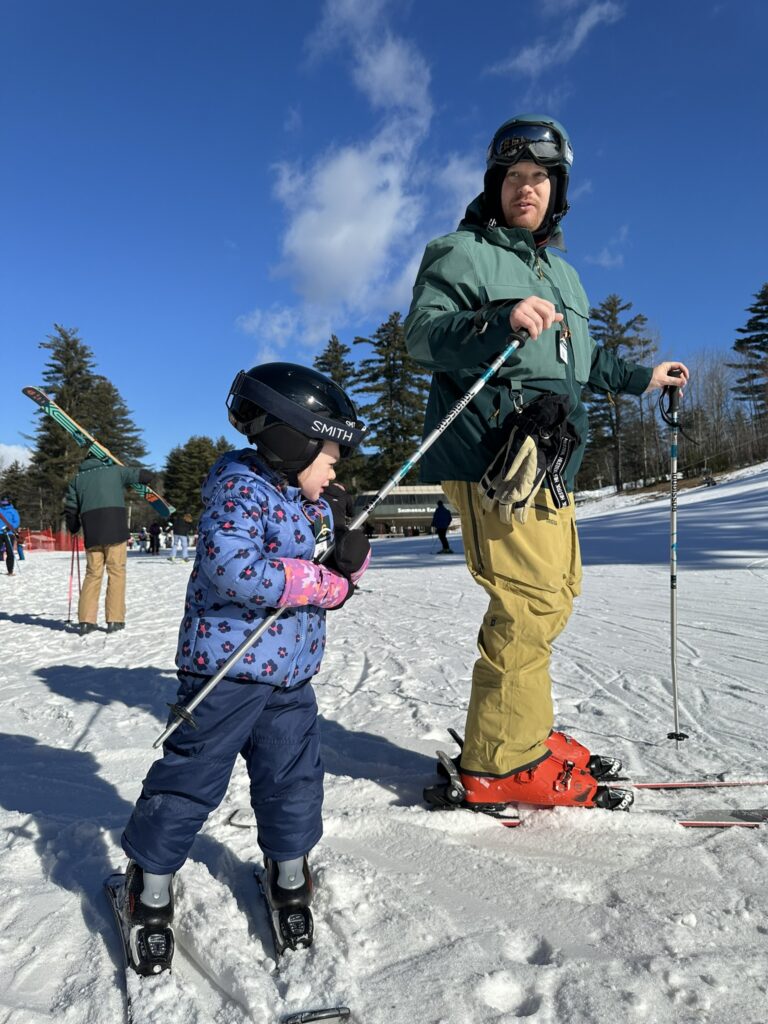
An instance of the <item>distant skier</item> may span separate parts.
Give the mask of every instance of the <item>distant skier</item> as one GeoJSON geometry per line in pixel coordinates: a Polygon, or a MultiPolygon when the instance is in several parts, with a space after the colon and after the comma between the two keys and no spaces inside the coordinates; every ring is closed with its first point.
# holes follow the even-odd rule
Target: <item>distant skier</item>
{"type": "Polygon", "coordinates": [[[680,362],[664,362],[652,369],[638,366],[595,344],[588,331],[589,303],[576,271],[550,249],[563,247],[559,223],[568,210],[567,193],[573,151],[564,127],[549,117],[521,115],[502,124],[489,146],[483,193],[474,200],[457,230],[428,244],[418,274],[405,330],[409,355],[433,373],[424,431],[427,436],[505,346],[510,331],[528,331],[529,338],[430,449],[422,461],[422,480],[440,485],[460,514],[467,567],[491,599],[479,636],[460,770],[467,803],[621,805],[632,798],[598,785],[598,773],[616,769],[554,728],[550,670],[551,645],[567,622],[582,576],[572,494],[587,435],[587,414],[581,397],[584,386],[606,393],[627,392],[636,396],[649,389],[686,384],[688,369],[680,362]]]}
{"type": "Polygon", "coordinates": [[[189,546],[194,537],[195,531],[195,520],[191,513],[177,510],[173,516],[172,528],[170,561],[175,561],[176,552],[180,550],[181,556],[184,562],[189,562],[189,546]]]}
{"type": "Polygon", "coordinates": [[[351,401],[340,387],[317,371],[288,363],[272,363],[238,374],[228,394],[229,421],[257,447],[226,453],[217,460],[202,487],[204,508],[199,524],[200,537],[181,624],[176,661],[180,683],[177,699],[186,704],[251,632],[278,607],[286,612],[238,661],[195,711],[196,728],[183,722],[165,744],[164,757],[152,764],[121,842],[129,859],[123,901],[124,926],[132,936],[132,964],[142,974],[168,966],[173,914],[172,875],[183,866],[197,832],[224,797],[237,756],[242,754],[251,780],[250,794],[265,862],[265,892],[272,912],[276,944],[307,945],[311,940],[311,877],[306,856],[322,836],[323,775],[316,700],[310,679],[319,671],[325,645],[325,610],[340,608],[352,594],[370,559],[370,546],[360,530],[336,529],[334,551],[325,565],[316,562],[334,536],[331,509],[321,495],[335,477],[334,464],[360,443],[364,434],[351,401]]]}
{"type": "Polygon", "coordinates": [[[160,548],[160,538],[162,531],[160,524],[155,521],[148,526],[149,542],[149,552],[151,555],[155,555],[159,554],[160,548]]]}
{"type": "MultiPolygon", "coordinates": [[[[9,496],[5,495],[0,498],[0,557],[5,550],[5,559],[8,576],[13,576],[15,564],[14,555],[14,543],[18,543],[18,529],[20,525],[20,517],[18,511],[13,505],[9,496]]],[[[23,554],[19,553],[19,558],[23,561],[23,554]]]]}
{"type": "Polygon", "coordinates": [[[442,548],[436,553],[441,554],[453,553],[447,541],[447,530],[453,518],[452,514],[442,500],[438,500],[433,516],[431,524],[441,542],[442,548]]]}
{"type": "Polygon", "coordinates": [[[86,553],[86,572],[78,604],[79,633],[85,635],[97,629],[98,607],[103,576],[105,568],[107,573],[105,608],[108,632],[112,633],[124,629],[126,617],[125,605],[127,544],[129,536],[124,489],[135,483],[149,484],[153,475],[147,470],[115,465],[107,465],[90,455],[81,464],[76,476],[69,485],[65,500],[65,521],[70,532],[76,534],[82,526],[86,553]]]}

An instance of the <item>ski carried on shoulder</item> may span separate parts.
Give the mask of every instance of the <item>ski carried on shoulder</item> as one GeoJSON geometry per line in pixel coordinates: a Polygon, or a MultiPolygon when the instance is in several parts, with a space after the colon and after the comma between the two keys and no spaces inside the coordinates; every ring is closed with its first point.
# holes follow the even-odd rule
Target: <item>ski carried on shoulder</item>
{"type": "MultiPolygon", "coordinates": [[[[424,799],[432,810],[451,810],[464,809],[492,817],[505,827],[512,828],[522,825],[524,821],[512,805],[493,807],[486,805],[472,805],[465,802],[466,791],[454,762],[444,751],[437,750],[438,759],[448,778],[448,782],[424,789],[424,799]]],[[[740,809],[723,809],[710,809],[692,814],[674,812],[674,819],[681,827],[696,828],[725,829],[733,827],[755,829],[768,823],[768,808],[740,809]]],[[[664,810],[655,809],[649,813],[666,814],[664,810]]],[[[550,808],[540,807],[531,810],[545,811],[550,808]]],[[[639,814],[647,813],[640,809],[639,814]]]]}
{"type": "MultiPolygon", "coordinates": [[[[22,388],[23,393],[34,402],[49,416],[69,433],[78,445],[106,465],[124,466],[123,462],[119,459],[82,427],[64,410],[40,388],[32,386],[22,388]]],[[[176,510],[163,497],[146,485],[137,483],[129,485],[147,501],[158,515],[167,518],[176,510]]]]}

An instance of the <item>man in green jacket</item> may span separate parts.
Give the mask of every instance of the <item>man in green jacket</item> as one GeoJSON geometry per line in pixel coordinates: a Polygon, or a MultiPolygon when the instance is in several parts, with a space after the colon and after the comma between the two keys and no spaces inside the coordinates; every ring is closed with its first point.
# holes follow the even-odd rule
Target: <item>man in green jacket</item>
{"type": "MultiPolygon", "coordinates": [[[[638,366],[595,344],[588,331],[589,303],[576,271],[550,249],[563,247],[559,222],[568,210],[567,191],[573,152],[564,127],[549,117],[523,114],[502,124],[489,146],[483,193],[472,202],[457,230],[428,244],[415,284],[412,305],[405,324],[408,350],[417,362],[433,371],[424,431],[426,436],[506,346],[509,332],[527,331],[528,339],[422,458],[422,480],[440,485],[459,512],[468,568],[491,598],[479,635],[460,771],[469,805],[516,803],[627,807],[632,794],[597,784],[619,772],[620,762],[595,755],[562,732],[555,731],[549,669],[551,644],[564,628],[580,589],[581,566],[572,492],[587,438],[587,414],[581,398],[583,388],[640,395],[646,390],[685,383],[689,372],[681,362],[664,362],[652,369],[638,366]]],[[[434,789],[429,798],[438,803],[449,791],[434,789]]]]}
{"type": "Polygon", "coordinates": [[[107,631],[111,633],[125,628],[125,608],[127,542],[130,536],[125,505],[124,489],[134,483],[149,484],[152,477],[148,471],[130,467],[105,464],[95,457],[87,457],[81,464],[77,474],[68,487],[65,503],[65,518],[68,529],[74,534],[82,527],[86,552],[86,572],[80,596],[78,610],[80,635],[84,635],[96,629],[100,591],[105,567],[108,576],[105,603],[107,631]]]}

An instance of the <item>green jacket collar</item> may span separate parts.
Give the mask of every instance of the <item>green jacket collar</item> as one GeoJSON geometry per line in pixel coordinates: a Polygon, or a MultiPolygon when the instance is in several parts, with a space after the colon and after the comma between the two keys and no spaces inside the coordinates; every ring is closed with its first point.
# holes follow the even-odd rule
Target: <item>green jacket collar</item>
{"type": "Polygon", "coordinates": [[[544,246],[536,246],[531,232],[525,229],[509,228],[497,225],[493,227],[488,227],[488,218],[485,212],[482,192],[468,206],[464,217],[458,226],[458,230],[481,230],[493,243],[513,250],[525,260],[527,253],[537,253],[541,257],[548,259],[546,250],[549,246],[566,252],[562,230],[558,227],[544,246]]]}

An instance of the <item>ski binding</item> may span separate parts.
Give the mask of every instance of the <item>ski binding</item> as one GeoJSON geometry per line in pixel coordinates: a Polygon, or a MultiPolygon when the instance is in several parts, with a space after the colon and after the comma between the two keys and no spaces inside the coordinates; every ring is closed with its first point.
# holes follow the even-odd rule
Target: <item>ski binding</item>
{"type": "MultiPolygon", "coordinates": [[[[312,944],[314,932],[314,922],[310,907],[297,906],[278,908],[272,905],[265,869],[257,869],[255,873],[257,878],[260,890],[268,910],[270,926],[276,953],[278,957],[288,948],[295,950],[302,947],[308,947],[312,944]]],[[[309,1020],[323,1018],[305,1018],[309,1020]]]]}
{"type": "Polygon", "coordinates": [[[104,890],[109,900],[122,941],[125,966],[141,976],[152,976],[171,969],[175,945],[173,929],[169,927],[153,929],[142,926],[130,927],[124,919],[121,909],[124,898],[125,873],[115,872],[104,881],[104,890]]]}

